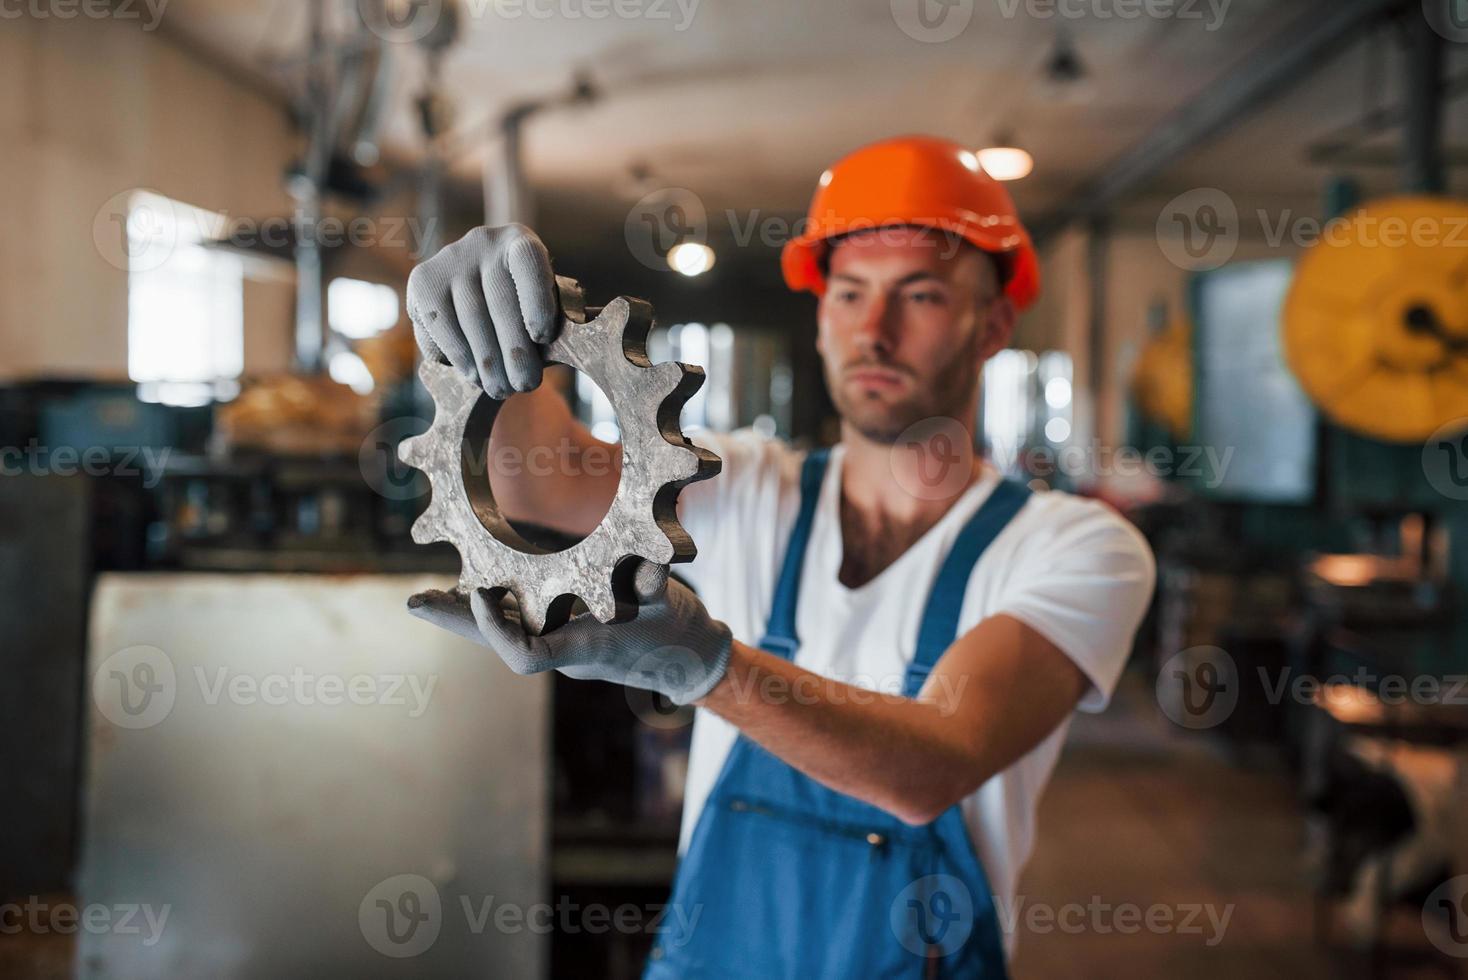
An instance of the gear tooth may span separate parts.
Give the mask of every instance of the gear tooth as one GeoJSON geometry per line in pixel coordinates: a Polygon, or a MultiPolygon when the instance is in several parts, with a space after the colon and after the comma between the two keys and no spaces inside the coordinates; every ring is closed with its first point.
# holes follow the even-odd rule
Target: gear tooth
{"type": "Polygon", "coordinates": [[[420,463],[425,459],[426,449],[424,445],[424,437],[420,435],[409,437],[401,441],[398,448],[398,457],[400,461],[419,469],[423,469],[420,463]]]}
{"type": "Polygon", "coordinates": [[[521,621],[525,629],[532,634],[539,634],[544,630],[548,611],[549,603],[544,596],[539,585],[526,586],[522,583],[507,583],[504,587],[514,595],[520,610],[521,621]]]}
{"type": "Polygon", "coordinates": [[[650,366],[646,350],[647,338],[653,324],[653,312],[651,306],[645,301],[634,297],[618,296],[605,306],[598,320],[606,318],[605,328],[620,347],[627,362],[633,366],[646,369],[650,366]]]}
{"type": "Polygon", "coordinates": [[[608,327],[615,325],[622,326],[631,318],[631,306],[627,296],[617,296],[607,303],[602,309],[597,319],[605,319],[608,327]]]}
{"type": "Polygon", "coordinates": [[[689,453],[693,461],[694,473],[690,478],[690,482],[708,479],[719,474],[722,470],[722,459],[711,451],[692,442],[686,440],[680,448],[689,453]]]}
{"type": "Polygon", "coordinates": [[[435,535],[431,529],[432,525],[424,521],[421,516],[410,528],[410,536],[415,543],[424,545],[446,540],[442,535],[435,535]]]}
{"type": "Polygon", "coordinates": [[[495,587],[504,587],[507,592],[513,596],[519,609],[522,620],[535,618],[534,612],[538,597],[533,594],[533,590],[526,590],[516,583],[507,581],[495,587]]]}
{"type": "Polygon", "coordinates": [[[674,516],[659,523],[660,533],[667,547],[665,563],[669,564],[690,561],[696,556],[697,551],[691,537],[674,516]]]}
{"type": "Polygon", "coordinates": [[[669,448],[677,457],[677,463],[673,464],[673,456],[668,457],[670,465],[675,465],[681,474],[679,478],[691,482],[707,479],[719,473],[722,467],[722,461],[718,456],[690,442],[686,442],[680,444],[668,443],[669,448]]]}
{"type": "Polygon", "coordinates": [[[658,393],[659,397],[665,399],[676,391],[688,373],[684,364],[674,361],[666,361],[641,369],[646,375],[644,382],[651,389],[658,393]]]}
{"type": "Polygon", "coordinates": [[[687,480],[696,476],[699,469],[699,459],[696,453],[685,446],[666,441],[656,449],[663,465],[672,471],[675,480],[687,480]]]}
{"type": "Polygon", "coordinates": [[[598,580],[594,589],[590,590],[591,594],[580,597],[594,617],[601,623],[611,623],[616,617],[616,602],[609,575],[598,580]]]}
{"type": "MultiPolygon", "coordinates": [[[[419,519],[421,521],[427,519],[440,528],[446,527],[447,521],[447,515],[450,508],[447,495],[435,493],[430,505],[419,519]]],[[[455,541],[446,533],[442,533],[438,539],[452,544],[462,559],[467,555],[468,549],[462,543],[455,541]]]]}
{"type": "MultiPolygon", "coordinates": [[[[681,437],[681,428],[678,421],[685,405],[702,386],[705,379],[705,373],[701,367],[677,362],[663,362],[672,366],[673,370],[668,372],[668,377],[672,379],[676,371],[676,378],[672,387],[662,396],[658,411],[658,416],[666,432],[670,425],[681,437]]],[[[656,368],[663,368],[662,363],[656,368]]]]}
{"type": "Polygon", "coordinates": [[[668,564],[675,558],[677,550],[669,536],[667,529],[654,520],[648,520],[639,532],[642,544],[639,550],[645,560],[652,561],[661,564],[668,564]]]}

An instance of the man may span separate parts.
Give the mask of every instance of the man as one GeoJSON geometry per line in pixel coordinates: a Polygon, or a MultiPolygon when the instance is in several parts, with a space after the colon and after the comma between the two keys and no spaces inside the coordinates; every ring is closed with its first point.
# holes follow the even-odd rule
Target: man
{"type": "MultiPolygon", "coordinates": [[[[839,446],[809,455],[748,434],[699,436],[724,459],[722,476],[684,490],[679,515],[700,550],[685,572],[697,595],[648,564],[637,573],[642,604],[635,621],[606,627],[585,616],[541,637],[527,636],[495,597],[428,593],[409,601],[418,616],[478,638],[522,673],[549,669],[646,687],[697,705],[675,896],[695,925],[659,938],[648,976],[1002,976],[1012,938],[1001,929],[1034,835],[1034,811],[1074,709],[1101,710],[1117,680],[1154,583],[1152,556],[1138,533],[1101,504],[1005,481],[971,451],[982,363],[1009,343],[1018,312],[1038,291],[1035,256],[1007,193],[959,145],[911,136],[862,147],[821,175],[807,229],[781,256],[787,284],[819,295],[817,344],[842,428],[839,446]]],[[[555,287],[545,247],[525,228],[478,229],[413,272],[408,303],[425,355],[453,363],[497,398],[534,390],[505,404],[493,430],[498,443],[598,445],[558,398],[540,388],[539,348],[555,331],[555,287]]],[[[510,515],[584,534],[596,527],[620,476],[614,471],[594,482],[585,476],[495,487],[510,515]]]]}

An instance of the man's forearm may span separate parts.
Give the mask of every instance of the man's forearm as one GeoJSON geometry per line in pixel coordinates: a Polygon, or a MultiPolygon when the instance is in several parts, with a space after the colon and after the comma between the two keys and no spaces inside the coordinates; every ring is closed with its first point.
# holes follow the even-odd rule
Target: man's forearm
{"type": "Polygon", "coordinates": [[[1067,718],[1090,683],[1074,662],[1048,639],[1016,618],[1001,614],[988,618],[961,636],[941,655],[916,699],[880,693],[819,676],[770,653],[735,642],[728,673],[700,704],[720,715],[785,762],[827,786],[880,807],[910,823],[926,823],[1030,751],[1067,718]]]}
{"type": "Polygon", "coordinates": [[[501,405],[492,430],[488,451],[496,502],[509,518],[585,535],[596,527],[615,493],[620,476],[620,448],[599,441],[575,418],[563,397],[548,383],[509,399],[501,405]]]}
{"type": "Polygon", "coordinates": [[[700,704],[734,724],[749,737],[792,766],[829,787],[871,803],[912,824],[926,823],[979,785],[987,775],[980,770],[973,740],[956,737],[957,727],[948,723],[963,690],[936,691],[920,700],[860,688],[814,674],[779,657],[736,641],[727,676],[700,704]]]}

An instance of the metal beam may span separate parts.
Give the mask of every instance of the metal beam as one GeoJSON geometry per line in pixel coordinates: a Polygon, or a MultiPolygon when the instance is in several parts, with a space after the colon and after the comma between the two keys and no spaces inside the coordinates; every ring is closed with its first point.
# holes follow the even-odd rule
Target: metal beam
{"type": "MultiPolygon", "coordinates": [[[[1445,41],[1425,16],[1409,18],[1407,26],[1407,49],[1405,88],[1405,117],[1403,131],[1403,162],[1402,181],[1405,190],[1420,193],[1442,193],[1446,187],[1442,127],[1443,88],[1442,81],[1445,41]]],[[[1424,0],[1446,9],[1455,0],[1424,0]]],[[[1448,10],[1442,9],[1443,23],[1450,23],[1448,10]]]]}
{"type": "MultiPolygon", "coordinates": [[[[1306,151],[1306,161],[1312,164],[1330,166],[1398,167],[1401,163],[1400,147],[1376,147],[1363,145],[1373,136],[1405,125],[1409,109],[1405,101],[1375,108],[1358,119],[1334,130],[1311,144],[1306,151]]],[[[1443,111],[1468,93],[1468,72],[1462,72],[1443,80],[1437,87],[1436,97],[1443,111]]],[[[1468,153],[1457,147],[1442,147],[1444,167],[1468,166],[1468,153]]]]}
{"type": "Polygon", "coordinates": [[[1034,237],[1043,241],[1067,225],[1099,213],[1185,155],[1227,129],[1253,110],[1278,98],[1282,92],[1308,77],[1367,25],[1401,5],[1401,0],[1337,0],[1317,4],[1231,73],[1207,87],[1203,93],[1171,115],[1055,209],[1034,223],[1034,237]]]}
{"type": "Polygon", "coordinates": [[[1107,359],[1107,253],[1110,240],[1110,227],[1106,217],[1097,215],[1089,218],[1086,245],[1086,272],[1089,288],[1087,381],[1094,428],[1092,438],[1104,439],[1106,435],[1101,432],[1102,414],[1100,410],[1110,366],[1107,359]]]}

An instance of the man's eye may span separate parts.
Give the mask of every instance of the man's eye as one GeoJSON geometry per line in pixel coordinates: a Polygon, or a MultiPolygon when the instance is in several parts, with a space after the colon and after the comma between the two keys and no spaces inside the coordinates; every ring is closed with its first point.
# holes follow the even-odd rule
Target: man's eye
{"type": "Polygon", "coordinates": [[[907,294],[909,301],[921,304],[941,305],[944,301],[944,297],[941,293],[934,291],[924,291],[907,294]]]}
{"type": "Polygon", "coordinates": [[[854,290],[838,290],[836,294],[836,298],[839,302],[846,303],[853,303],[858,300],[859,294],[854,290]]]}

